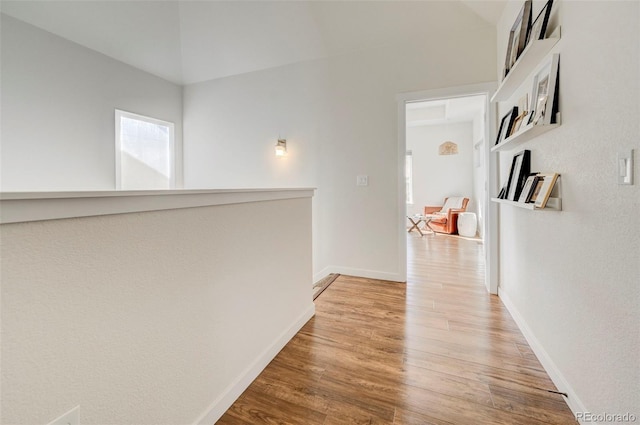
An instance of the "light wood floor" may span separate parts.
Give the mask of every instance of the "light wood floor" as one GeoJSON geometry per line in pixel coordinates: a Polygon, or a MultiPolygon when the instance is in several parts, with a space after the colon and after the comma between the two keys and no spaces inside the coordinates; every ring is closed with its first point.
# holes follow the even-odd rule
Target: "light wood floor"
{"type": "Polygon", "coordinates": [[[407,284],[341,276],[316,299],[316,314],[289,343],[219,421],[218,424],[457,424],[576,424],[561,395],[548,392],[556,389],[539,363],[512,319],[497,297],[488,295],[483,286],[482,245],[475,241],[445,236],[409,234],[409,272],[407,284]]]}

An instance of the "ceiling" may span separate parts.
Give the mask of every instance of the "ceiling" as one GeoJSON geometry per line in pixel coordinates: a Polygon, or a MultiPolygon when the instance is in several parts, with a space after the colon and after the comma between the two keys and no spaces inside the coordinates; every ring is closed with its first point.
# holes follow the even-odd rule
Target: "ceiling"
{"type": "Polygon", "coordinates": [[[383,45],[396,44],[425,37],[441,37],[446,34],[495,26],[507,0],[385,1],[102,1],[45,1],[3,0],[0,4],[1,12],[143,70],[178,84],[187,84],[305,61],[338,55],[383,45]]]}
{"type": "Polygon", "coordinates": [[[460,122],[473,122],[474,118],[484,113],[486,100],[485,96],[471,96],[429,101],[415,102],[407,104],[406,118],[407,126],[412,127],[431,125],[436,125],[460,122]]]}

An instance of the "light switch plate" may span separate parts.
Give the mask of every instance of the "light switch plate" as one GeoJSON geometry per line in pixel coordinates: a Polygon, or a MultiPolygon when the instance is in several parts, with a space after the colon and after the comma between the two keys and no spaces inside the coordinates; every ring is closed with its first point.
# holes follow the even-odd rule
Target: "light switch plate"
{"type": "Polygon", "coordinates": [[[368,186],[368,176],[366,175],[358,175],[356,185],[359,186],[368,186]]]}
{"type": "Polygon", "coordinates": [[[617,167],[618,185],[633,185],[633,149],[625,152],[619,152],[617,156],[617,167]]]}
{"type": "Polygon", "coordinates": [[[81,406],[77,406],[48,424],[49,425],[80,425],[79,416],[79,407],[81,406]]]}

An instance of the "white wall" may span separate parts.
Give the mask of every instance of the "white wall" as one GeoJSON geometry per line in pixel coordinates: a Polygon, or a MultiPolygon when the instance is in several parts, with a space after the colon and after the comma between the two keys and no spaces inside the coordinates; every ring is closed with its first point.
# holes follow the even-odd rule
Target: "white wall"
{"type": "MultiPolygon", "coordinates": [[[[184,97],[185,149],[184,171],[187,188],[318,186],[314,202],[314,270],[317,277],[332,270],[392,279],[399,278],[397,212],[396,153],[397,136],[396,99],[397,93],[489,81],[495,78],[495,29],[476,18],[468,31],[453,31],[445,42],[436,38],[415,39],[402,45],[390,44],[328,59],[295,64],[185,87],[184,97]],[[276,161],[272,149],[278,135],[289,140],[289,157],[276,161]],[[369,174],[369,187],[355,187],[356,174],[369,174]],[[364,252],[360,246],[376,246],[376,251],[364,252]]],[[[2,191],[73,190],[97,190],[114,188],[114,107],[176,123],[176,145],[180,146],[182,106],[181,88],[87,49],[3,15],[2,26],[2,191]]],[[[179,150],[176,164],[181,163],[179,150]]]]}
{"type": "MultiPolygon", "coordinates": [[[[181,165],[182,121],[182,88],[178,86],[32,26],[1,14],[2,85],[1,102],[2,109],[0,186],[2,191],[103,190],[115,189],[115,108],[175,123],[176,163],[181,165]]],[[[178,169],[177,187],[181,182],[181,169],[178,169]]]]}
{"type": "Polygon", "coordinates": [[[311,198],[294,199],[1,225],[2,377],[2,424],[45,424],[79,404],[82,424],[191,424],[201,415],[211,425],[245,387],[313,313],[311,286],[311,198]]]}
{"type": "Polygon", "coordinates": [[[474,161],[473,178],[474,181],[473,196],[475,203],[473,211],[476,213],[478,221],[478,233],[479,237],[484,238],[484,221],[483,217],[487,214],[487,206],[485,205],[487,184],[486,183],[486,167],[488,167],[487,159],[485,156],[486,145],[485,134],[485,116],[486,112],[482,110],[474,117],[473,126],[473,157],[474,161]]]}
{"type": "MultiPolygon", "coordinates": [[[[583,2],[565,1],[553,5],[559,8],[558,20],[562,26],[562,39],[555,49],[560,55],[560,109],[562,113],[562,126],[519,147],[532,150],[532,170],[562,173],[562,212],[535,212],[504,206],[500,208],[500,290],[535,339],[538,353],[546,353],[547,363],[561,390],[569,392],[569,404],[575,410],[585,409],[594,413],[634,413],[640,418],[640,222],[640,188],[638,160],[640,125],[640,63],[640,2],[583,2]],[[635,186],[616,185],[616,153],[631,148],[636,149],[635,186]]],[[[498,64],[504,52],[509,29],[521,7],[521,2],[509,2],[498,28],[498,64]]],[[[501,156],[504,164],[514,151],[501,156]]],[[[541,5],[537,2],[534,17],[541,5]]]]}
{"type": "Polygon", "coordinates": [[[495,80],[495,29],[487,25],[473,31],[453,33],[445,39],[426,38],[399,45],[390,45],[323,60],[308,62],[187,86],[184,99],[185,171],[185,187],[281,186],[304,185],[319,187],[314,200],[314,275],[318,278],[332,271],[390,279],[400,279],[397,218],[400,213],[397,209],[397,111],[396,94],[404,92],[463,85],[495,80]],[[290,155],[284,162],[273,158],[273,146],[279,133],[289,140],[290,155]],[[356,187],[356,177],[360,174],[369,175],[369,187],[356,187]]]}
{"type": "Polygon", "coordinates": [[[412,150],[413,162],[413,179],[414,205],[407,204],[407,214],[423,213],[425,205],[435,206],[442,205],[445,197],[456,196],[462,196],[470,198],[470,210],[476,203],[473,195],[474,179],[473,156],[473,130],[471,122],[409,127],[406,132],[406,142],[407,150],[412,150]],[[438,146],[446,141],[452,141],[458,144],[459,154],[455,155],[438,155],[438,146]]]}

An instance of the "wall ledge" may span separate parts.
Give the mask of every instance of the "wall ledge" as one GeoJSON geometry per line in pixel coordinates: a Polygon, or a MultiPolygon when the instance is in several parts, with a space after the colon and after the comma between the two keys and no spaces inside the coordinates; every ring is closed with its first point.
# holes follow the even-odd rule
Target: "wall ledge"
{"type": "Polygon", "coordinates": [[[316,188],[270,188],[268,189],[224,189],[188,190],[119,191],[53,192],[0,192],[0,224],[14,223],[106,215],[222,205],[312,197],[316,188]]]}

